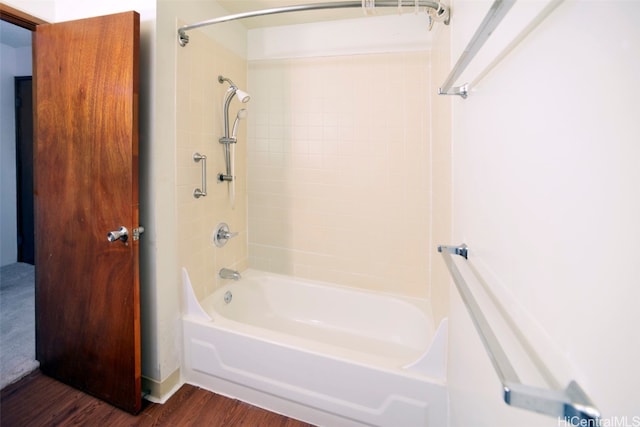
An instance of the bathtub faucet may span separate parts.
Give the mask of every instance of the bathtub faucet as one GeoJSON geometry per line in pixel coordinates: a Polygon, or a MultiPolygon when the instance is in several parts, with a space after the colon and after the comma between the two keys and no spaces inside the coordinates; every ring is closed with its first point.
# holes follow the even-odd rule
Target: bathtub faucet
{"type": "Polygon", "coordinates": [[[241,277],[240,273],[234,270],[233,270],[226,268],[222,268],[219,272],[219,276],[224,279],[228,279],[239,280],[241,277]]]}

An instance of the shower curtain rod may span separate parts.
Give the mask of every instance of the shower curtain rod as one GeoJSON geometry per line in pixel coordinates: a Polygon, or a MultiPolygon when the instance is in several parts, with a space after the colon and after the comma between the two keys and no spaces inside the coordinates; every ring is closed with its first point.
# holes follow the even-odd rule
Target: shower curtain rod
{"type": "Polygon", "coordinates": [[[355,1],[346,1],[309,4],[289,6],[245,12],[236,14],[228,15],[192,24],[183,26],[178,29],[178,41],[181,46],[185,46],[189,41],[189,37],[186,33],[187,31],[201,27],[241,19],[283,13],[312,10],[348,8],[364,8],[365,4],[369,4],[374,7],[426,7],[434,10],[435,14],[434,19],[449,24],[449,7],[437,1],[421,0],[364,0],[366,1],[359,0],[355,1]]]}

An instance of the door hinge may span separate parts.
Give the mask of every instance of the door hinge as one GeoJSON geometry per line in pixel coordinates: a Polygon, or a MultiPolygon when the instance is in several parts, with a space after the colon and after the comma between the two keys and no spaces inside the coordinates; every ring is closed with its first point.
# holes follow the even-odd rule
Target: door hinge
{"type": "Polygon", "coordinates": [[[133,231],[133,240],[135,241],[139,240],[140,236],[144,231],[144,227],[140,226],[138,228],[134,228],[133,231]]]}

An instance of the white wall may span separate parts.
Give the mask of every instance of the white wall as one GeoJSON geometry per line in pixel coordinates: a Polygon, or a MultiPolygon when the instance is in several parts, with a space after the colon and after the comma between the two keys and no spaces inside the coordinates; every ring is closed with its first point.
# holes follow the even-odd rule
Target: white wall
{"type": "MultiPolygon", "coordinates": [[[[632,82],[640,73],[640,28],[637,24],[640,3],[621,1],[597,2],[565,1],[475,87],[467,100],[453,99],[454,243],[466,242],[471,247],[470,264],[477,268],[535,348],[561,388],[572,378],[578,381],[609,423],[640,416],[636,383],[640,375],[640,343],[636,329],[640,321],[640,267],[633,245],[640,237],[640,168],[640,146],[637,131],[639,87],[632,82]]],[[[495,374],[454,289],[452,294],[450,378],[452,426],[559,425],[556,419],[534,415],[503,405],[495,374]]],[[[456,61],[472,28],[458,27],[455,13],[452,21],[453,43],[452,63],[456,61]]],[[[475,4],[462,1],[455,3],[456,10],[475,9],[480,20],[485,12],[475,4]]]]}
{"type": "Polygon", "coordinates": [[[428,30],[428,18],[425,13],[414,14],[412,10],[405,9],[404,13],[385,16],[371,16],[362,18],[253,29],[249,31],[248,48],[248,58],[252,60],[313,57],[416,51],[429,50],[431,43],[431,34],[428,30]]]}
{"type": "Polygon", "coordinates": [[[17,261],[16,173],[15,106],[15,93],[14,76],[31,76],[31,47],[21,48],[16,48],[0,43],[0,167],[0,267],[17,261]]]}

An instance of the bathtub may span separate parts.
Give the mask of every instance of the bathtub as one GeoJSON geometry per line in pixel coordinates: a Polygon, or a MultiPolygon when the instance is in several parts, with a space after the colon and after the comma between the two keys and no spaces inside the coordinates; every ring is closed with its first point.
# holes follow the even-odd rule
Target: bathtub
{"type": "Polygon", "coordinates": [[[320,426],[447,426],[446,355],[447,319],[435,329],[428,301],[392,296],[253,270],[242,272],[242,279],[224,286],[200,302],[195,297],[187,271],[183,269],[183,377],[185,382],[279,413],[320,426]]]}

